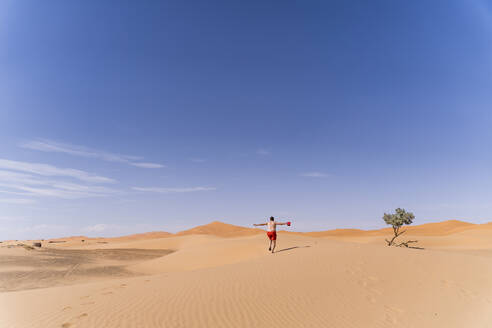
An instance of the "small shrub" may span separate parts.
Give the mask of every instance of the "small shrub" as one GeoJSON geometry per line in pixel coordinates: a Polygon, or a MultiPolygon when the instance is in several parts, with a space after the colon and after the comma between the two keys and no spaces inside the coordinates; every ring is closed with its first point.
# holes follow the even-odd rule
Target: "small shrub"
{"type": "Polygon", "coordinates": [[[391,225],[393,229],[394,235],[391,240],[385,239],[389,247],[390,246],[394,246],[403,247],[401,246],[409,247],[409,244],[417,242],[412,240],[400,243],[401,244],[396,244],[395,241],[396,238],[405,232],[405,230],[400,230],[403,225],[408,225],[412,224],[412,223],[415,218],[414,214],[410,212],[406,212],[405,209],[397,208],[394,214],[390,214],[384,213],[383,218],[386,224],[391,225]]]}

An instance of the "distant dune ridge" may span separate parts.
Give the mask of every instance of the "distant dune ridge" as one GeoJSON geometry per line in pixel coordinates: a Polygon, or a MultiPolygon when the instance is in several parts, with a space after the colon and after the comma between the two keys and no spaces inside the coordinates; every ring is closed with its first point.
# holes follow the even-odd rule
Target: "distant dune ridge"
{"type": "MultiPolygon", "coordinates": [[[[476,228],[480,229],[489,227],[489,224],[474,224],[456,220],[448,220],[443,222],[420,224],[422,225],[404,226],[402,229],[407,231],[408,234],[417,235],[445,235],[476,228]]],[[[319,237],[326,236],[366,236],[385,235],[392,234],[392,228],[382,228],[384,229],[372,230],[348,229],[339,229],[306,233],[307,235],[319,237]]]]}
{"type": "Polygon", "coordinates": [[[280,231],[276,253],[270,254],[264,230],[227,224],[217,221],[174,234],[159,231],[112,238],[89,238],[82,236],[55,239],[55,243],[44,242],[41,249],[27,250],[13,242],[0,244],[0,328],[54,328],[99,327],[103,328],[142,327],[150,328],[207,327],[269,328],[273,327],[402,328],[492,328],[492,224],[474,224],[453,220],[407,227],[406,235],[419,240],[422,250],[386,246],[384,238],[392,233],[390,229],[371,230],[343,229],[304,233],[295,231],[295,224],[286,231],[280,231]]]}
{"type": "MultiPolygon", "coordinates": [[[[227,238],[245,236],[250,236],[262,233],[263,229],[240,226],[226,223],[219,221],[213,221],[213,222],[175,233],[163,231],[154,231],[134,234],[117,237],[102,237],[74,236],[49,239],[48,241],[58,242],[62,241],[98,239],[102,241],[107,239],[114,240],[138,240],[164,238],[173,236],[198,235],[209,235],[227,238]]],[[[492,229],[492,222],[481,224],[475,224],[457,220],[448,220],[446,221],[431,223],[427,223],[419,225],[404,226],[403,229],[407,230],[406,234],[411,234],[417,236],[442,236],[456,233],[468,230],[487,230],[492,229]]],[[[299,232],[295,231],[295,222],[293,222],[293,226],[290,228],[281,227],[282,230],[289,234],[303,235],[313,237],[364,237],[392,235],[392,228],[385,228],[372,230],[352,229],[336,229],[320,231],[306,232],[299,232]]]]}
{"type": "MultiPolygon", "coordinates": [[[[211,235],[221,237],[231,237],[252,236],[264,232],[263,229],[245,227],[226,223],[219,221],[213,221],[213,222],[176,233],[175,234],[163,231],[156,231],[102,239],[120,239],[124,240],[131,239],[151,239],[190,235],[211,235]]],[[[492,229],[492,222],[483,224],[475,224],[457,220],[449,220],[435,223],[427,223],[419,225],[404,226],[403,229],[407,230],[407,234],[427,236],[434,236],[447,235],[460,232],[467,230],[482,229],[492,229]]],[[[295,232],[295,221],[292,227],[285,229],[285,232],[314,237],[362,237],[392,235],[392,228],[385,228],[373,230],[351,229],[335,229],[322,231],[304,232],[295,232]]],[[[73,236],[75,237],[57,238],[53,240],[90,239],[85,236],[73,236]]]]}
{"type": "Polygon", "coordinates": [[[221,237],[230,237],[249,236],[257,234],[262,232],[263,230],[260,229],[250,228],[229,224],[218,221],[215,221],[208,224],[195,227],[191,229],[179,232],[175,235],[179,236],[184,235],[201,234],[218,236],[221,237]]]}
{"type": "Polygon", "coordinates": [[[153,231],[155,232],[140,233],[124,236],[119,238],[130,239],[136,239],[134,240],[143,239],[152,239],[163,238],[168,237],[173,235],[173,234],[168,232],[162,231],[153,231]]]}

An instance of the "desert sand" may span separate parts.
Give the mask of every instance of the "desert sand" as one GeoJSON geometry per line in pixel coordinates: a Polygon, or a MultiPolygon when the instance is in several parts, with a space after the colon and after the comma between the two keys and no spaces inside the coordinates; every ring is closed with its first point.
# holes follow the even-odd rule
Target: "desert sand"
{"type": "Polygon", "coordinates": [[[458,221],[448,221],[411,227],[400,239],[418,239],[420,249],[387,247],[383,239],[391,236],[389,229],[370,231],[344,229],[308,233],[280,232],[276,253],[270,255],[264,231],[215,222],[175,234],[156,232],[116,238],[99,238],[75,237],[44,241],[42,248],[30,249],[17,244],[31,245],[32,241],[13,241],[0,243],[0,327],[274,327],[492,327],[492,224],[477,225],[458,221]]]}

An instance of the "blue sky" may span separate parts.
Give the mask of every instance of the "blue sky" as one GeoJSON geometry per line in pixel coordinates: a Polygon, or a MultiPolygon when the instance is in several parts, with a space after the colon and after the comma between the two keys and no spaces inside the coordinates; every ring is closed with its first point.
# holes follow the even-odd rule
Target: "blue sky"
{"type": "Polygon", "coordinates": [[[0,239],[44,238],[65,235],[116,235],[154,230],[176,231],[217,220],[245,226],[272,215],[294,220],[293,228],[304,231],[345,227],[382,228],[382,214],[401,206],[416,213],[415,224],[448,219],[460,219],[478,223],[492,221],[492,110],[492,1],[482,1],[221,1],[6,1],[0,2],[0,239]]]}

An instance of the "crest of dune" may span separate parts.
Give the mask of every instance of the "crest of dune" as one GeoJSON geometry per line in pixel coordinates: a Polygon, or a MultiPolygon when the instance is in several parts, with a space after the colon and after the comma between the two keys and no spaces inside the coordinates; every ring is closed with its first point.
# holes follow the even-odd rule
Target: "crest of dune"
{"type": "Polygon", "coordinates": [[[219,221],[215,221],[208,224],[199,226],[188,230],[182,231],[176,234],[177,236],[184,235],[202,234],[209,235],[213,235],[221,237],[233,237],[248,236],[255,235],[263,231],[259,229],[249,228],[224,223],[219,221]]]}
{"type": "MultiPolygon", "coordinates": [[[[163,231],[156,231],[144,233],[139,233],[125,236],[109,238],[93,238],[81,236],[51,239],[55,241],[61,240],[68,241],[81,240],[79,239],[94,240],[99,239],[121,241],[156,239],[178,236],[193,235],[208,235],[228,238],[233,237],[252,236],[264,232],[264,230],[256,228],[251,228],[229,224],[218,221],[215,221],[208,224],[199,226],[179,232],[175,234],[163,231]]],[[[484,224],[476,224],[455,220],[448,220],[443,222],[429,223],[412,226],[405,226],[406,234],[418,236],[445,236],[466,231],[492,230],[492,222],[484,224]]],[[[342,237],[340,238],[383,236],[388,235],[392,233],[392,229],[389,227],[376,230],[346,229],[337,229],[321,231],[305,232],[299,232],[281,229],[280,232],[284,234],[301,235],[312,237],[342,237]]]]}
{"type": "Polygon", "coordinates": [[[169,237],[173,235],[173,234],[168,232],[162,231],[152,231],[154,232],[140,233],[134,234],[121,237],[117,237],[113,239],[127,239],[131,240],[150,239],[156,239],[169,237]]]}
{"type": "Polygon", "coordinates": [[[433,223],[429,223],[415,226],[411,226],[407,228],[408,232],[414,235],[447,235],[460,232],[467,230],[474,229],[480,229],[481,225],[474,224],[461,221],[457,220],[450,220],[441,222],[433,223]]]}
{"type": "MultiPolygon", "coordinates": [[[[492,228],[492,224],[485,224],[481,225],[469,223],[457,220],[448,220],[442,222],[422,224],[423,225],[409,226],[405,226],[404,229],[407,230],[407,234],[427,236],[443,236],[473,229],[492,228]]],[[[361,237],[372,236],[387,235],[392,233],[392,228],[385,228],[377,230],[344,229],[340,229],[312,232],[307,232],[306,235],[314,237],[361,237]]]]}
{"type": "Polygon", "coordinates": [[[363,236],[368,234],[372,232],[370,231],[366,231],[358,229],[335,229],[333,230],[321,231],[309,232],[305,233],[305,235],[313,237],[336,236],[348,237],[353,236],[363,236]]]}

